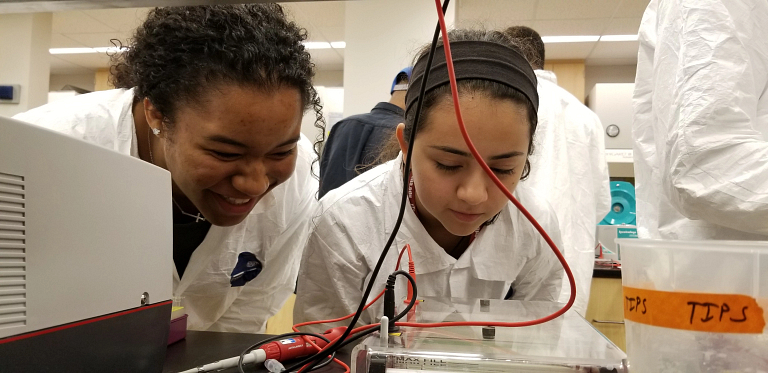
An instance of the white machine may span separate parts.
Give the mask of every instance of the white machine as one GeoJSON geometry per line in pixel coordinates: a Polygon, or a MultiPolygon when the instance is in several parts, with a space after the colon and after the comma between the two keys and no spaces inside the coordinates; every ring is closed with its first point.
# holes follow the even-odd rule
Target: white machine
{"type": "MultiPolygon", "coordinates": [[[[593,328],[591,324],[574,311],[570,311],[549,322],[533,326],[513,328],[500,327],[458,326],[435,328],[422,328],[402,327],[398,333],[390,333],[388,341],[382,341],[379,335],[373,334],[355,347],[351,355],[352,373],[415,373],[425,371],[445,373],[456,372],[508,372],[512,373],[575,372],[627,373],[628,369],[626,355],[616,346],[593,328]]],[[[430,323],[452,321],[489,321],[512,322],[533,320],[552,314],[563,306],[557,302],[431,298],[427,297],[406,317],[408,322],[430,323]]]]}
{"type": "Polygon", "coordinates": [[[172,241],[171,179],[168,172],[137,159],[36,126],[0,116],[0,360],[3,371],[67,371],[160,372],[164,358],[171,309],[173,264],[172,241]]]}

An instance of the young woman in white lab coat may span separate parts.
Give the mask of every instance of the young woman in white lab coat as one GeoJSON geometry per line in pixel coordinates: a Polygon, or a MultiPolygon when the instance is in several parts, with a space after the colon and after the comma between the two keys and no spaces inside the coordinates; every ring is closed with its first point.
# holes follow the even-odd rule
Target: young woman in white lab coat
{"type": "MultiPolygon", "coordinates": [[[[388,274],[394,271],[400,249],[407,243],[412,247],[419,296],[500,299],[504,298],[554,301],[559,293],[563,270],[555,255],[533,227],[492,182],[472,157],[459,131],[450,92],[442,46],[437,48],[427,85],[422,114],[413,146],[409,200],[402,225],[375,282],[371,298],[382,290],[388,274]]],[[[301,264],[294,315],[295,322],[336,318],[356,311],[370,276],[397,218],[403,187],[403,153],[407,152],[409,135],[413,128],[418,94],[426,66],[427,51],[423,50],[417,57],[407,98],[405,123],[398,126],[396,136],[401,153],[397,158],[363,174],[323,197],[301,264]]],[[[462,112],[469,133],[480,153],[501,180],[533,214],[559,245],[560,237],[556,218],[550,207],[517,182],[529,172],[527,157],[531,153],[538,99],[535,76],[527,61],[507,37],[498,32],[456,30],[449,33],[458,82],[462,112]]],[[[360,320],[364,323],[374,322],[382,310],[379,305],[370,308],[360,320]]],[[[405,283],[396,286],[397,300],[405,295],[405,283]]],[[[407,257],[402,264],[407,268],[407,257]]]]}
{"type": "MultiPolygon", "coordinates": [[[[311,83],[313,68],[309,54],[301,44],[307,33],[286,19],[279,5],[242,5],[159,8],[151,11],[125,52],[117,55],[112,72],[117,89],[78,96],[20,114],[16,118],[47,127],[149,162],[170,171],[173,185],[174,257],[174,296],[181,297],[189,317],[188,328],[196,330],[263,332],[266,320],[277,311],[294,290],[300,255],[309,230],[308,214],[316,205],[317,182],[311,175],[311,165],[315,157],[311,143],[299,133],[303,112],[311,108],[319,114],[319,101],[311,83]]],[[[142,188],[141,180],[134,180],[136,188],[142,188]]],[[[322,117],[318,115],[317,125],[323,126],[322,117]]]]}

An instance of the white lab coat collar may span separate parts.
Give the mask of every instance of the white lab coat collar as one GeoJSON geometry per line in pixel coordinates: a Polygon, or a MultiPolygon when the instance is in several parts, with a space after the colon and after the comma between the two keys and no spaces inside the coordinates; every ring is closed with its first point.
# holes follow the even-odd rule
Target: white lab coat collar
{"type": "MultiPolygon", "coordinates": [[[[259,201],[251,212],[246,220],[237,225],[224,227],[220,226],[211,226],[203,241],[194,251],[185,270],[183,279],[181,281],[174,265],[174,284],[178,285],[175,289],[175,294],[182,294],[198,277],[203,269],[209,266],[210,259],[220,254],[220,248],[224,245],[226,240],[237,239],[241,239],[244,235],[243,231],[250,217],[271,211],[276,205],[276,201],[274,193],[268,193],[259,201]]],[[[238,247],[242,247],[242,242],[232,242],[232,244],[238,247]]],[[[263,262],[268,258],[258,258],[263,262]]]]}
{"type": "MultiPolygon", "coordinates": [[[[389,250],[401,250],[405,244],[410,244],[414,258],[417,273],[430,273],[443,270],[455,264],[456,260],[445,252],[429,235],[407,201],[402,224],[394,244],[389,250]]],[[[398,157],[390,163],[391,169],[388,171],[384,194],[384,200],[390,202],[383,205],[385,216],[385,227],[394,227],[398,215],[403,185],[401,167],[403,161],[402,152],[398,157]]],[[[378,258],[371,258],[375,261],[369,264],[372,268],[378,258]]]]}
{"type": "Polygon", "coordinates": [[[534,72],[538,79],[543,79],[551,82],[555,84],[557,84],[557,79],[556,75],[553,71],[543,70],[534,70],[534,72]]]}
{"type": "MultiPolygon", "coordinates": [[[[390,250],[400,250],[407,243],[411,245],[417,274],[437,272],[452,267],[457,269],[469,267],[476,278],[491,281],[513,281],[527,259],[535,255],[532,244],[524,244],[524,237],[517,236],[515,224],[520,223],[517,215],[522,216],[510,202],[502,211],[496,222],[483,228],[462,256],[457,260],[445,252],[428,233],[411,208],[407,205],[400,231],[394,245],[390,250]]],[[[402,162],[402,153],[392,162],[385,186],[385,201],[400,201],[402,194],[402,174],[400,170],[402,162]]],[[[394,227],[399,210],[399,203],[390,203],[384,206],[386,227],[394,227]]],[[[377,258],[373,258],[374,262],[369,264],[372,268],[377,258]]],[[[525,220],[524,224],[531,224],[525,220]]]]}
{"type": "Polygon", "coordinates": [[[525,239],[521,235],[517,224],[531,224],[518,218],[520,214],[516,211],[512,213],[513,206],[510,201],[502,211],[496,222],[484,228],[470,247],[473,273],[476,278],[489,281],[502,281],[511,282],[516,278],[526,261],[536,255],[532,241],[533,237],[525,239]]]}
{"type": "Polygon", "coordinates": [[[175,265],[174,268],[174,283],[178,285],[174,292],[176,295],[181,294],[195,281],[202,270],[209,265],[209,258],[219,253],[221,245],[224,241],[237,226],[229,227],[211,226],[203,241],[193,252],[184,273],[186,275],[181,282],[175,265]]]}
{"type": "MultiPolygon", "coordinates": [[[[140,158],[138,151],[138,139],[135,128],[135,123],[133,115],[133,105],[134,87],[125,91],[124,97],[130,97],[130,100],[125,100],[124,103],[123,110],[118,121],[118,138],[121,139],[129,138],[132,140],[127,144],[121,146],[128,146],[128,154],[136,158],[140,158]]],[[[118,148],[114,149],[122,153],[126,154],[126,149],[122,149],[118,148]]]]}

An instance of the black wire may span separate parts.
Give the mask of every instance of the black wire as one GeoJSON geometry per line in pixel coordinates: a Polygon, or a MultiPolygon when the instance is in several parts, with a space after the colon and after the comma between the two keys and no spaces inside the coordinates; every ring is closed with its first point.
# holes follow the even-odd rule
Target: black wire
{"type": "MultiPolygon", "coordinates": [[[[380,329],[372,325],[371,328],[360,332],[351,337],[347,338],[348,339],[337,348],[340,349],[345,346],[349,344],[349,342],[357,340],[362,337],[370,334],[380,329]]],[[[310,356],[303,360],[285,369],[285,372],[291,372],[307,364],[310,360],[315,358],[316,353],[315,355],[310,356]]],[[[321,364],[318,365],[312,369],[317,369],[321,367],[321,364]]],[[[322,365],[323,366],[328,364],[325,361],[322,365]]],[[[374,325],[380,325],[379,323],[374,325]]]]}
{"type": "Polygon", "coordinates": [[[413,308],[416,303],[417,295],[417,288],[415,279],[407,272],[403,270],[399,270],[395,272],[394,271],[393,275],[401,275],[405,276],[412,286],[412,298],[409,303],[407,307],[399,314],[395,317],[393,321],[399,321],[402,317],[406,316],[409,311],[413,308]]]}
{"type": "MultiPolygon", "coordinates": [[[[394,273],[396,275],[404,275],[411,284],[413,288],[413,296],[408,305],[401,313],[394,317],[394,321],[397,321],[406,316],[411,309],[413,308],[417,301],[417,290],[416,283],[412,276],[407,272],[401,270],[394,273]]],[[[354,342],[363,337],[371,334],[380,329],[373,326],[372,328],[358,333],[354,336],[349,338],[342,343],[339,347],[340,349],[354,342]]]]}
{"type": "MultiPolygon", "coordinates": [[[[392,274],[395,275],[401,275],[405,276],[412,286],[413,290],[412,298],[406,308],[392,320],[397,321],[404,317],[415,306],[417,299],[417,288],[415,279],[407,272],[403,270],[398,270],[392,274]]],[[[371,334],[380,329],[372,325],[371,328],[360,332],[351,337],[347,338],[344,342],[340,344],[337,350],[342,348],[354,342],[363,337],[371,334]]],[[[309,358],[305,361],[301,361],[286,369],[285,372],[290,372],[306,364],[309,358]]],[[[327,359],[329,360],[318,365],[312,369],[317,369],[328,364],[333,359],[327,359]]],[[[373,324],[375,325],[381,325],[380,324],[373,324]]],[[[309,357],[313,358],[314,356],[309,357]]]]}
{"type": "MultiPolygon", "coordinates": [[[[319,363],[313,368],[309,371],[312,371],[320,369],[331,363],[334,360],[336,352],[335,351],[329,355],[325,361],[322,361],[319,363]]],[[[286,372],[288,372],[287,369],[286,372]]]]}
{"type": "Polygon", "coordinates": [[[339,348],[340,349],[350,344],[355,342],[363,337],[367,336],[375,332],[380,330],[380,322],[379,324],[378,322],[377,327],[371,327],[371,328],[364,331],[362,331],[350,337],[341,344],[339,348]]]}
{"type": "MultiPolygon", "coordinates": [[[[272,337],[261,341],[249,347],[240,354],[237,366],[240,373],[245,373],[243,367],[243,362],[245,355],[265,344],[271,342],[289,337],[296,336],[310,336],[318,338],[323,340],[327,343],[330,343],[330,340],[323,336],[318,334],[305,332],[294,332],[292,333],[288,333],[272,337]]],[[[332,360],[335,355],[335,351],[328,360],[321,365],[319,365],[315,368],[319,368],[323,366],[328,364],[332,360]]]]}
{"type": "MultiPolygon", "coordinates": [[[[371,292],[375,280],[380,270],[386,256],[396,236],[402,222],[407,201],[408,180],[410,171],[411,157],[414,144],[414,140],[418,125],[423,103],[423,98],[426,90],[426,86],[438,39],[440,35],[440,26],[438,21],[428,56],[427,64],[421,84],[417,104],[416,112],[414,120],[414,126],[409,138],[408,152],[406,156],[405,166],[403,178],[403,188],[400,208],[396,222],[392,232],[384,247],[377,263],[374,269],[356,312],[347,328],[340,338],[329,347],[325,354],[337,351],[355,326],[361,315],[367,300],[371,292]]],[[[318,353],[304,360],[309,363],[310,371],[323,355],[318,353]]],[[[450,0],[445,0],[441,9],[444,15],[450,0]]]]}

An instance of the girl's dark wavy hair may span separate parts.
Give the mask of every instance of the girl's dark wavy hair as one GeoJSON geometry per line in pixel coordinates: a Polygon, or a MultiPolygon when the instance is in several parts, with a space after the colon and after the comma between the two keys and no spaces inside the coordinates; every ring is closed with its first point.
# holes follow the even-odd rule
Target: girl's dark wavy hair
{"type": "Polygon", "coordinates": [[[175,115],[181,105],[199,103],[209,89],[221,84],[231,84],[271,91],[284,87],[292,87],[299,90],[304,111],[312,108],[315,114],[315,125],[322,133],[316,138],[315,151],[318,155],[325,137],[325,121],[322,114],[322,106],[312,83],[314,67],[309,54],[302,43],[307,37],[306,30],[287,20],[282,7],[276,4],[247,4],[156,8],[151,11],[142,25],[137,28],[125,52],[112,55],[111,81],[116,88],[135,88],[135,101],[147,98],[167,118],[165,126],[172,127],[175,115]]]}
{"type": "MultiPolygon", "coordinates": [[[[528,156],[532,155],[534,151],[534,136],[538,121],[537,111],[531,102],[517,89],[492,81],[476,79],[457,81],[458,89],[461,94],[485,94],[494,99],[505,100],[525,106],[529,127],[529,144],[528,156]]],[[[518,51],[525,56],[524,50],[526,47],[519,44],[503,33],[498,31],[475,30],[469,29],[456,29],[449,32],[449,41],[487,41],[502,44],[518,51]]],[[[422,112],[419,118],[419,124],[417,128],[417,134],[426,129],[431,112],[437,105],[446,100],[452,101],[450,84],[445,84],[426,93],[423,99],[422,112]]],[[[385,146],[378,161],[383,162],[396,157],[400,150],[397,140],[394,138],[385,146]]],[[[405,114],[405,126],[403,135],[406,140],[410,139],[410,135],[414,128],[416,113],[416,105],[412,105],[405,114]]],[[[427,58],[431,46],[426,44],[416,55],[413,62],[413,66],[419,61],[427,58]]],[[[527,159],[521,174],[521,180],[526,179],[530,172],[531,163],[527,159]]],[[[417,90],[421,87],[412,85],[408,88],[417,90]]],[[[442,39],[437,45],[442,45],[442,39]]]]}

